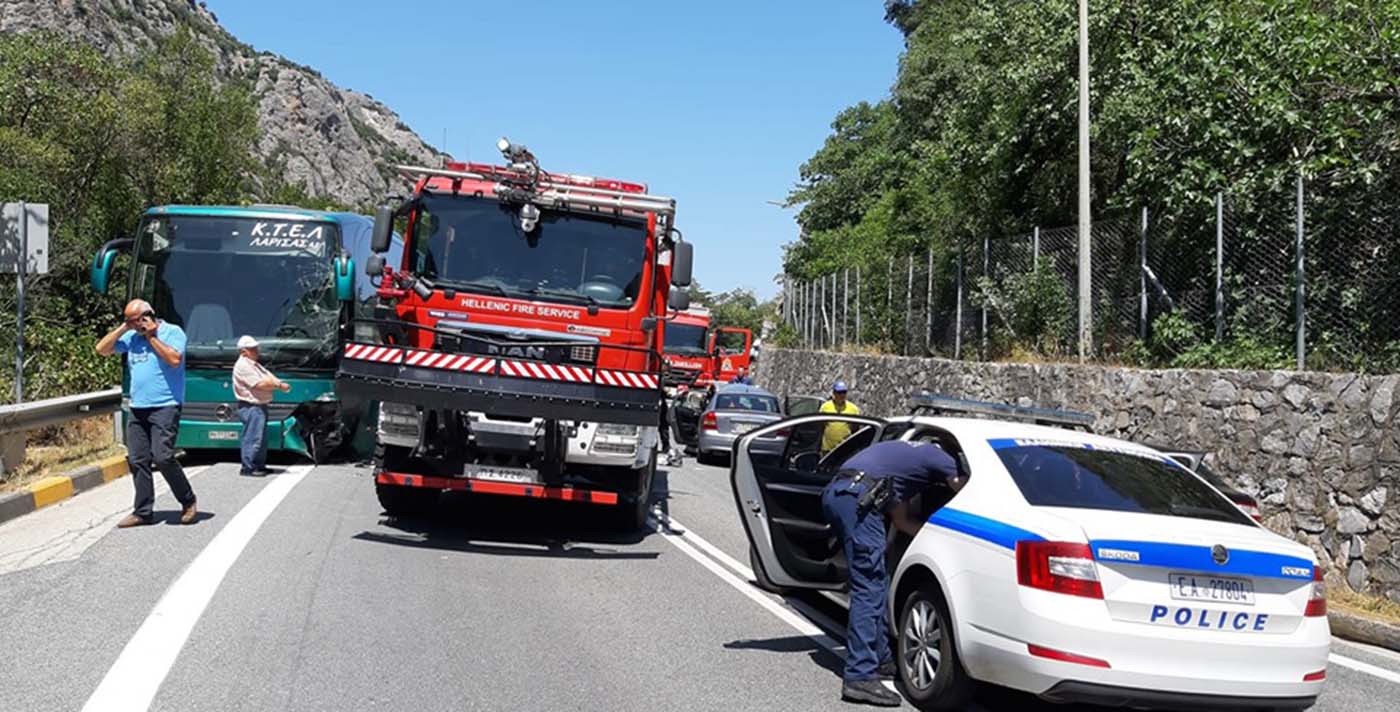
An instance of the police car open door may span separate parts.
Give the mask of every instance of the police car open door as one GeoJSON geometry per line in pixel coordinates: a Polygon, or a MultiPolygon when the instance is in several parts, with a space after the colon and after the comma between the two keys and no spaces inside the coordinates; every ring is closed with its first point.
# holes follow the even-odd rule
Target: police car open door
{"type": "Polygon", "coordinates": [[[751,561],[757,577],[765,576],[777,587],[840,589],[846,584],[846,565],[841,546],[821,509],[821,492],[850,456],[873,443],[885,422],[878,419],[858,416],[816,414],[782,420],[743,436],[735,443],[731,483],[740,515],[751,544],[751,561]]]}

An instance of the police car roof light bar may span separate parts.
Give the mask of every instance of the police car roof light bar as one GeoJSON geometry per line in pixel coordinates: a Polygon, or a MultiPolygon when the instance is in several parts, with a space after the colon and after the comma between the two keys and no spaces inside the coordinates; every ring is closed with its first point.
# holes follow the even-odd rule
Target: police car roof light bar
{"type": "Polygon", "coordinates": [[[1095,418],[1091,414],[1065,410],[1016,406],[1008,404],[955,398],[932,393],[923,389],[911,396],[911,415],[962,415],[981,416],[1009,420],[1018,420],[1044,425],[1051,425],[1091,432],[1095,418]]]}

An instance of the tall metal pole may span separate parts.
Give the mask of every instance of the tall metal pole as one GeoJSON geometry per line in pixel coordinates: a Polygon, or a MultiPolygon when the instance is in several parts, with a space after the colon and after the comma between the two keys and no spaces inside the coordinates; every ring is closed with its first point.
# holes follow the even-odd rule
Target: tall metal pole
{"type": "Polygon", "coordinates": [[[912,304],[913,264],[913,254],[911,252],[907,259],[908,277],[907,275],[904,328],[903,339],[903,352],[905,356],[909,355],[911,326],[912,304]]]}
{"type": "Polygon", "coordinates": [[[855,301],[856,311],[855,325],[856,331],[856,342],[859,347],[862,341],[861,301],[861,290],[860,267],[857,263],[855,276],[856,288],[856,297],[855,301]]]}
{"type": "Polygon", "coordinates": [[[1220,191],[1216,194],[1216,246],[1215,255],[1216,259],[1215,270],[1215,341],[1220,342],[1224,337],[1224,298],[1223,275],[1223,195],[1220,191]]]}
{"type": "Polygon", "coordinates": [[[1148,333],[1148,311],[1147,272],[1148,262],[1147,258],[1149,217],[1148,208],[1143,207],[1141,218],[1139,253],[1140,251],[1139,270],[1140,291],[1139,318],[1139,337],[1140,341],[1146,341],[1148,333]]]}
{"type": "Polygon", "coordinates": [[[27,236],[27,203],[19,202],[19,225],[20,245],[17,275],[17,321],[14,396],[14,403],[21,403],[23,399],[23,363],[25,296],[25,277],[28,259],[27,236]]]}
{"type": "Polygon", "coordinates": [[[893,323],[892,319],[893,309],[893,278],[894,258],[892,254],[888,259],[887,280],[887,299],[885,305],[885,316],[884,320],[886,337],[891,343],[893,338],[893,323]]]}
{"type": "Polygon", "coordinates": [[[955,291],[956,298],[955,311],[955,331],[954,360],[961,360],[963,315],[963,278],[964,258],[961,240],[959,240],[955,281],[956,286],[955,291]]]}
{"type": "Polygon", "coordinates": [[[1038,264],[1040,249],[1040,230],[1039,226],[1035,226],[1033,231],[1032,242],[1032,265],[1033,271],[1038,268],[1038,264]]]}
{"type": "Polygon", "coordinates": [[[931,339],[933,324],[933,314],[932,310],[933,302],[932,298],[933,294],[933,250],[929,247],[927,262],[927,281],[925,305],[926,318],[925,341],[925,355],[931,353],[931,339]]]}
{"type": "Polygon", "coordinates": [[[1297,370],[1304,370],[1306,353],[1305,340],[1306,334],[1305,311],[1305,254],[1304,229],[1305,225],[1304,198],[1304,180],[1301,172],[1297,179],[1295,271],[1296,288],[1295,293],[1295,315],[1296,327],[1295,342],[1296,364],[1297,370]]]}
{"type": "Polygon", "coordinates": [[[843,345],[849,345],[849,320],[850,272],[849,268],[843,268],[843,275],[842,304],[842,319],[841,323],[842,341],[843,345]]]}
{"type": "MultiPolygon", "coordinates": [[[[988,344],[988,314],[986,302],[984,300],[980,310],[980,354],[983,359],[987,358],[988,344]]],[[[983,254],[984,280],[989,279],[989,267],[990,263],[989,256],[989,237],[984,236],[983,247],[983,254]]]]}
{"type": "Polygon", "coordinates": [[[1078,145],[1078,306],[1079,328],[1078,349],[1080,361],[1086,361],[1093,350],[1092,337],[1092,305],[1091,290],[1092,286],[1090,172],[1089,122],[1090,118],[1089,95],[1089,63],[1088,0],[1079,0],[1079,80],[1078,145]]]}

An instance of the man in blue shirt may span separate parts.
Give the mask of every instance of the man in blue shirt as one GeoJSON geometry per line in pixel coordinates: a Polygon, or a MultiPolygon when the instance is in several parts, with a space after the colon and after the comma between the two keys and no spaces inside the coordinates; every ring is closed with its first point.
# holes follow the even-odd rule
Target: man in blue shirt
{"type": "Polygon", "coordinates": [[[922,525],[911,512],[909,502],[935,482],[946,482],[957,491],[962,485],[954,459],[936,445],[895,440],[876,443],[853,455],[821,493],[824,514],[841,540],[849,574],[849,609],[846,665],[843,673],[842,700],[897,708],[902,698],[881,685],[880,677],[893,678],[896,672],[888,641],[886,616],[888,579],[885,558],[886,537],[884,511],[866,510],[857,504],[865,492],[879,481],[890,478],[893,491],[889,512],[896,527],[913,537],[922,525]]]}
{"type": "Polygon", "coordinates": [[[126,304],[123,322],[97,342],[96,350],[100,355],[126,354],[129,379],[130,414],[126,432],[128,462],[135,488],[134,512],[117,524],[119,528],[150,524],[153,520],[154,490],[152,464],[159,469],[182,509],[180,520],[183,524],[193,523],[197,516],[196,497],[185,473],[175,457],[175,444],[184,396],[186,335],[177,325],[157,319],[149,303],[138,299],[126,304]]]}
{"type": "Polygon", "coordinates": [[[748,373],[747,368],[741,367],[731,379],[730,383],[737,384],[752,385],[752,380],[748,373]]]}

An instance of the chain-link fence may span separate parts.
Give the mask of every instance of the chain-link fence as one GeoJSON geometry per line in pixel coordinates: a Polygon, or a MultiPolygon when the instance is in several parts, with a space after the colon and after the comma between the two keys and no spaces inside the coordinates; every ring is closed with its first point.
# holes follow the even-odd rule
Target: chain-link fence
{"type": "MultiPolygon", "coordinates": [[[[1400,370],[1400,320],[1391,316],[1400,296],[1400,215],[1379,192],[1327,182],[1308,186],[1301,183],[1241,197],[1222,192],[1203,204],[1158,213],[1146,208],[1095,219],[1091,232],[1092,355],[1095,360],[1156,366],[1290,368],[1381,372],[1400,370]]],[[[966,239],[946,251],[931,249],[872,258],[811,280],[785,279],[782,315],[789,339],[811,348],[859,348],[889,353],[983,359],[1075,357],[1079,350],[1078,230],[1071,227],[1035,228],[1021,234],[966,239]]]]}

